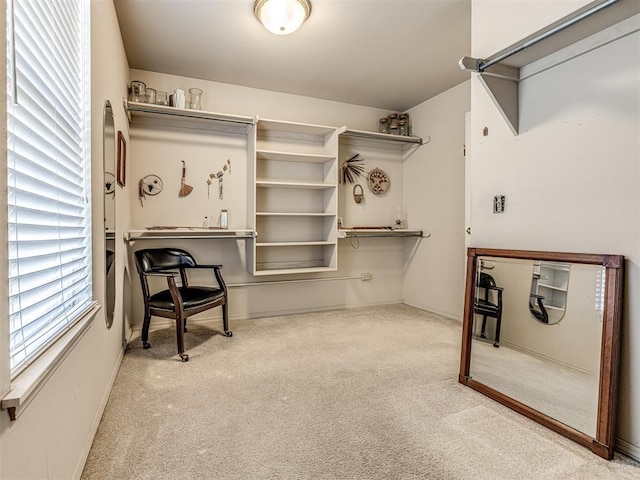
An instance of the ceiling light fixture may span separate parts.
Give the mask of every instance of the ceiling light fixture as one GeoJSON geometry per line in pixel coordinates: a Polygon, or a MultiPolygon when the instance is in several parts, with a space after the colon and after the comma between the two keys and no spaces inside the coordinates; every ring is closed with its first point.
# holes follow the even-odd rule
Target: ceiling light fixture
{"type": "Polygon", "coordinates": [[[256,0],[254,7],[254,13],[258,20],[263,24],[266,29],[275,34],[284,35],[295,32],[304,22],[309,17],[311,10],[311,4],[309,0],[256,0]]]}

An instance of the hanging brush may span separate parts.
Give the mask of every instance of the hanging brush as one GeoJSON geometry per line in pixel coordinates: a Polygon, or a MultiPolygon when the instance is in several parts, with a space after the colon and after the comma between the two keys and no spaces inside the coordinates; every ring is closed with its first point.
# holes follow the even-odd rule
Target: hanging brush
{"type": "Polygon", "coordinates": [[[185,197],[189,195],[192,191],[193,187],[185,183],[186,175],[186,165],[185,161],[181,161],[182,163],[182,168],[181,187],[179,193],[179,197],[185,197]]]}

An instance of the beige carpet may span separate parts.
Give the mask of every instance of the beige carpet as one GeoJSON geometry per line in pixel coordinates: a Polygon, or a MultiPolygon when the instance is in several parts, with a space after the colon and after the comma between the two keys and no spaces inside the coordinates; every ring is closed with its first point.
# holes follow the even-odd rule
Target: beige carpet
{"type": "Polygon", "coordinates": [[[225,338],[212,328],[194,324],[185,338],[190,361],[183,364],[177,359],[173,329],[164,329],[150,333],[151,350],[143,350],[136,337],[125,356],[81,478],[88,479],[556,479],[640,479],[640,465],[620,455],[610,463],[457,382],[461,328],[460,324],[402,304],[233,322],[233,338],[225,338]]]}

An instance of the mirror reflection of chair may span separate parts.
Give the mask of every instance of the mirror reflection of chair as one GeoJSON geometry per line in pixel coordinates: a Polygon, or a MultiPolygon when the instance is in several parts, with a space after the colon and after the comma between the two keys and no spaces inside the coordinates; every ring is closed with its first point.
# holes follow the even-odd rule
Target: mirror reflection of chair
{"type": "Polygon", "coordinates": [[[480,289],[484,289],[484,297],[482,298],[477,293],[474,302],[474,313],[483,316],[480,338],[486,338],[485,331],[486,329],[487,317],[496,318],[496,328],[493,346],[499,348],[501,322],[502,318],[502,298],[503,288],[496,286],[496,282],[492,276],[486,273],[480,272],[476,286],[480,289]],[[494,303],[491,292],[496,292],[497,299],[494,303]]]}
{"type": "Polygon", "coordinates": [[[220,306],[222,307],[223,330],[225,336],[231,337],[232,333],[228,328],[227,288],[221,274],[222,265],[203,265],[197,264],[193,256],[184,250],[173,248],[143,249],[135,252],[136,267],[140,277],[145,308],[142,335],[143,348],[150,348],[148,337],[151,315],[175,319],[178,351],[180,357],[183,362],[188,361],[188,356],[184,351],[184,334],[187,330],[186,323],[187,317],[220,306]],[[218,285],[217,287],[203,286],[192,286],[188,284],[187,269],[212,269],[218,285]],[[168,288],[152,294],[149,289],[148,277],[164,277],[167,281],[168,288]],[[176,279],[179,275],[181,286],[177,286],[176,279]]]}
{"type": "Polygon", "coordinates": [[[544,296],[532,293],[530,296],[529,309],[533,316],[539,321],[545,324],[549,324],[549,316],[546,308],[543,302],[545,298],[544,296]],[[534,303],[534,299],[537,305],[537,309],[534,303]]]}

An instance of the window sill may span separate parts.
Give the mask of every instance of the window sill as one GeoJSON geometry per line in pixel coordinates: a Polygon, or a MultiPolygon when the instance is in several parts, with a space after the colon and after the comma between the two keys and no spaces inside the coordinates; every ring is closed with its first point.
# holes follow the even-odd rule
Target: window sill
{"type": "Polygon", "coordinates": [[[94,302],[84,315],[72,328],[41,355],[11,382],[11,389],[2,399],[0,403],[0,409],[7,410],[12,421],[16,420],[37,394],[85,334],[101,307],[98,303],[94,302]]]}

